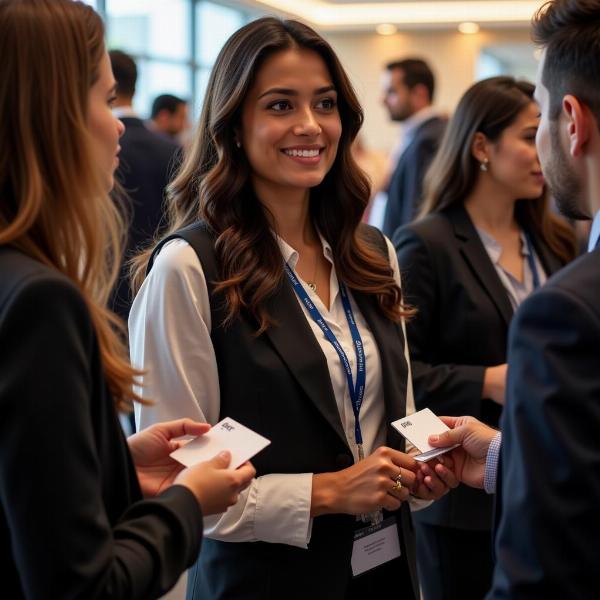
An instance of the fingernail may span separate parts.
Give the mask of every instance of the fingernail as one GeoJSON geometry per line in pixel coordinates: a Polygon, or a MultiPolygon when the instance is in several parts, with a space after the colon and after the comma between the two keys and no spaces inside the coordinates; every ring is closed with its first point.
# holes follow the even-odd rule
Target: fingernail
{"type": "Polygon", "coordinates": [[[442,456],[438,456],[437,459],[439,463],[444,464],[444,458],[442,456]]]}
{"type": "Polygon", "coordinates": [[[430,442],[438,442],[439,440],[439,435],[431,435],[429,438],[430,442]]]}
{"type": "Polygon", "coordinates": [[[223,451],[219,453],[219,457],[223,459],[229,459],[230,455],[231,454],[227,451],[223,451]]]}

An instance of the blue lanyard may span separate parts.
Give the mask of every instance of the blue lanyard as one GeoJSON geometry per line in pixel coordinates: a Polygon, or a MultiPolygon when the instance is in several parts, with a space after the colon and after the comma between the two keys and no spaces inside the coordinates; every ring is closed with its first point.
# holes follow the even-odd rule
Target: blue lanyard
{"type": "Polygon", "coordinates": [[[356,383],[353,382],[353,376],[351,366],[344,350],[310,298],[308,294],[289,265],[285,264],[285,271],[292,284],[297,295],[306,307],[311,317],[323,332],[327,339],[335,349],[345,370],[355,421],[355,437],[360,459],[364,459],[363,443],[359,417],[366,385],[366,363],[362,339],[358,330],[347,291],[343,283],[339,284],[342,301],[354,345],[357,363],[357,372],[356,383]]]}
{"type": "Polygon", "coordinates": [[[533,288],[536,289],[540,286],[540,280],[535,258],[533,245],[530,237],[528,233],[525,233],[525,238],[528,250],[527,259],[530,270],[532,275],[533,283],[533,288]]]}

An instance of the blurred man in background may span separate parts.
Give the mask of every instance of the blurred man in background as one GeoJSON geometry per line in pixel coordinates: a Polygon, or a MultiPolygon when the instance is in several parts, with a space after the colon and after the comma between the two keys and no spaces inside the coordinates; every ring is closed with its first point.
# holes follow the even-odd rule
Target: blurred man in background
{"type": "Polygon", "coordinates": [[[446,125],[446,118],[440,115],[432,106],[435,88],[434,76],[429,66],[424,60],[416,58],[409,58],[387,64],[384,76],[384,95],[383,102],[388,110],[391,120],[401,123],[401,138],[391,161],[397,161],[390,180],[382,230],[390,238],[398,227],[412,221],[419,209],[424,175],[437,149],[446,125]]]}
{"type": "Polygon", "coordinates": [[[188,102],[182,98],[169,94],[163,94],[156,97],[152,105],[150,122],[153,130],[164,135],[173,141],[183,145],[183,136],[190,128],[188,102]]]}
{"type": "MultiPolygon", "coordinates": [[[[121,151],[119,155],[120,164],[115,176],[131,200],[131,217],[127,243],[124,258],[126,262],[135,252],[136,248],[149,243],[153,237],[162,219],[165,188],[175,169],[180,149],[179,144],[156,132],[150,130],[133,109],[133,101],[137,79],[137,68],[133,58],[119,50],[111,50],[109,54],[115,79],[117,83],[116,99],[113,105],[115,114],[125,125],[125,132],[120,140],[121,151]]],[[[126,321],[128,317],[131,303],[128,280],[124,264],[121,277],[115,288],[112,300],[112,309],[126,321]]]]}

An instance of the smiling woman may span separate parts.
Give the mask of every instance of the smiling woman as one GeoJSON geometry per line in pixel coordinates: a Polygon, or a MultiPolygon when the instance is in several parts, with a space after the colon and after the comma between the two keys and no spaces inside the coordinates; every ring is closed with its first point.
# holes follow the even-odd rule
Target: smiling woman
{"type": "Polygon", "coordinates": [[[351,145],[362,123],[362,111],[347,76],[328,43],[302,23],[266,18],[248,24],[228,39],[213,68],[194,146],[169,192],[169,235],[138,259],[138,282],[149,269],[132,307],[130,322],[132,358],[147,373],[143,395],[170,399],[138,410],[137,421],[142,428],[169,415],[202,416],[213,423],[226,416],[236,419],[273,441],[256,459],[258,476],[232,509],[207,523],[210,538],[189,578],[188,598],[216,599],[325,598],[333,600],[386,594],[401,581],[403,600],[418,597],[409,507],[442,495],[457,481],[439,464],[444,481],[428,466],[423,473],[388,423],[414,410],[402,318],[410,312],[403,306],[398,266],[390,244],[379,232],[360,224],[369,196],[368,182],[352,158],[351,145]],[[358,550],[364,537],[380,531],[386,542],[376,560],[358,550]],[[361,555],[353,562],[353,548],[361,555]]]}

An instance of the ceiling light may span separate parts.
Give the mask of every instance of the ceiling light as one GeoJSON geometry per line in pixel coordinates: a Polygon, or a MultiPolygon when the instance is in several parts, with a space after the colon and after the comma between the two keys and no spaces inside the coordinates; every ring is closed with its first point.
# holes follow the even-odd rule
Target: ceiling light
{"type": "Polygon", "coordinates": [[[383,23],[385,24],[379,24],[376,28],[376,32],[381,35],[392,35],[396,33],[397,32],[397,28],[395,25],[387,23],[383,23]]]}
{"type": "Polygon", "coordinates": [[[458,29],[461,33],[466,34],[474,34],[479,32],[480,27],[477,23],[473,22],[463,22],[458,25],[458,29]]]}

